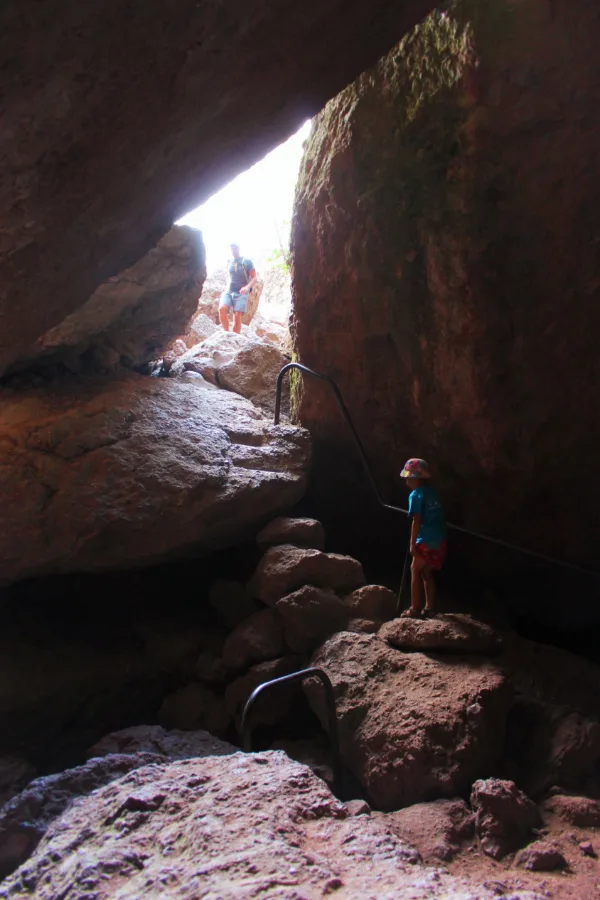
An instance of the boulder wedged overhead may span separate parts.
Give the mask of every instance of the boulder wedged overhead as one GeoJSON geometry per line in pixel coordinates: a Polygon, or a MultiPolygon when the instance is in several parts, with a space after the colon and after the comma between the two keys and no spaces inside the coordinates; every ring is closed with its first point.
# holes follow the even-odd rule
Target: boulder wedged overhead
{"type": "Polygon", "coordinates": [[[0,149],[0,372],[23,356],[37,339],[86,302],[101,282],[134,264],[169,230],[171,224],[286,137],[329,98],[375,60],[433,6],[432,0],[376,0],[369,4],[336,0],[310,0],[302,5],[262,0],[256,4],[179,0],[172,3],[109,1],[98,5],[56,0],[40,6],[36,0],[7,0],[0,10],[0,107],[3,125],[0,149]]]}
{"type": "MultiPolygon", "coordinates": [[[[458,0],[417,27],[393,52],[333,100],[320,115],[307,145],[298,188],[292,238],[296,347],[300,361],[337,379],[386,498],[392,496],[405,458],[423,455],[436,469],[450,520],[569,561],[596,567],[599,419],[596,413],[600,360],[595,344],[600,324],[600,259],[594,237],[600,220],[600,180],[595,162],[600,145],[597,105],[600,95],[600,71],[596,63],[600,24],[595,7],[584,0],[554,3],[458,0]]],[[[352,464],[341,466],[352,451],[348,432],[322,385],[306,379],[299,417],[315,437],[315,464],[323,457],[321,487],[341,521],[349,521],[348,505],[363,483],[352,464]],[[337,480],[340,487],[332,500],[331,486],[337,480]]],[[[472,548],[471,561],[481,552],[479,543],[472,548]]]]}
{"type": "Polygon", "coordinates": [[[192,552],[198,554],[236,542],[265,522],[268,517],[294,504],[304,493],[310,450],[309,435],[300,428],[272,426],[250,402],[230,392],[168,379],[145,378],[134,374],[111,381],[95,379],[79,382],[73,379],[36,391],[5,391],[0,404],[1,488],[4,506],[0,534],[1,580],[5,584],[29,577],[61,572],[90,571],[139,567],[192,552]]]}
{"type": "Polygon", "coordinates": [[[205,251],[201,232],[184,226],[175,226],[136,264],[100,285],[86,303],[37,340],[28,357],[20,361],[19,367],[61,364],[77,372],[83,369],[110,371],[122,366],[136,368],[159,357],[170,343],[185,331],[188,322],[196,310],[206,274],[205,251]]]}

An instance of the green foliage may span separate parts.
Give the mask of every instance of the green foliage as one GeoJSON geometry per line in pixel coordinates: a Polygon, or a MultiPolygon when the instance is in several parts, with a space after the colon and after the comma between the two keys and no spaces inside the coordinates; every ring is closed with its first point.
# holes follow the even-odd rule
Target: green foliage
{"type": "Polygon", "coordinates": [[[272,250],[267,256],[267,262],[270,268],[280,270],[289,273],[290,269],[289,258],[289,250],[287,251],[279,247],[272,250]]]}
{"type": "Polygon", "coordinates": [[[290,221],[287,219],[273,223],[277,234],[278,244],[267,256],[267,262],[271,268],[281,270],[287,273],[290,273],[290,251],[289,247],[290,241],[290,221]]]}

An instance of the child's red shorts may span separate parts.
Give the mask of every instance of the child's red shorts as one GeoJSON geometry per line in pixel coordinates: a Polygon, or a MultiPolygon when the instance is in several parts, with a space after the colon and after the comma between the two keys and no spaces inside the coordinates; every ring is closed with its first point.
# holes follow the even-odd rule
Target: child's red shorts
{"type": "Polygon", "coordinates": [[[418,556],[424,560],[426,564],[434,570],[440,570],[444,563],[447,553],[447,542],[445,539],[440,545],[434,548],[429,547],[426,543],[422,542],[416,544],[416,552],[418,556]]]}

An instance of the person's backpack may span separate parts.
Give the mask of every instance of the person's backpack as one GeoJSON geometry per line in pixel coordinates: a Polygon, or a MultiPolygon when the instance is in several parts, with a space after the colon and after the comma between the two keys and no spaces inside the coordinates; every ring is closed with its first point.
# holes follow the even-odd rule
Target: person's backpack
{"type": "MultiPolygon", "coordinates": [[[[246,278],[246,285],[250,281],[249,268],[251,265],[252,261],[246,258],[240,258],[239,261],[241,264],[245,274],[246,278]]],[[[236,260],[231,260],[234,261],[236,260]]]]}
{"type": "Polygon", "coordinates": [[[247,266],[252,262],[246,258],[242,258],[241,260],[241,264],[247,279],[246,283],[250,282],[250,277],[249,272],[247,266]]]}

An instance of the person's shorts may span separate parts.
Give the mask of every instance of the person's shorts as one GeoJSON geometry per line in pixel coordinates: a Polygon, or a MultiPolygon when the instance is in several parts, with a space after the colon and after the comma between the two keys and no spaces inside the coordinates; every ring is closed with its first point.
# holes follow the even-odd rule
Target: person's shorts
{"type": "Polygon", "coordinates": [[[224,292],[221,298],[220,307],[226,307],[231,309],[237,313],[245,313],[247,308],[248,298],[248,294],[243,294],[236,292],[224,292]]]}
{"type": "Polygon", "coordinates": [[[425,561],[424,562],[434,570],[440,570],[444,563],[447,553],[447,541],[445,540],[438,546],[433,548],[422,542],[416,544],[416,555],[425,561]]]}

